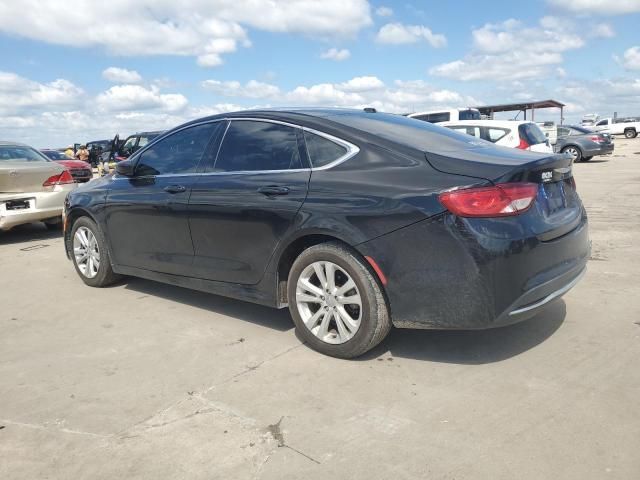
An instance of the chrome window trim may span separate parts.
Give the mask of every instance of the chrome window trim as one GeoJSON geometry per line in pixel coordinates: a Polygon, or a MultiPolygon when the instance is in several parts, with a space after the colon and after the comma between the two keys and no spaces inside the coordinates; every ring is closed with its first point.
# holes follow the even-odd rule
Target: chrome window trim
{"type": "MultiPolygon", "coordinates": [[[[232,121],[255,121],[279,124],[309,132],[325,138],[346,148],[347,152],[342,156],[330,163],[321,167],[315,167],[298,169],[276,170],[262,170],[240,171],[216,172],[196,172],[176,174],[166,174],[142,176],[130,177],[114,175],[113,180],[126,179],[133,179],[179,177],[198,175],[199,176],[226,175],[266,174],[283,173],[293,173],[321,171],[330,169],[345,162],[356,155],[360,152],[360,148],[353,144],[342,139],[315,129],[279,120],[251,117],[225,117],[225,118],[199,122],[185,126],[177,130],[171,132],[172,135],[188,128],[222,121],[226,121],[227,125],[221,139],[216,156],[216,160],[227,132],[232,121]]],[[[147,145],[142,149],[136,152],[135,156],[139,157],[149,148],[154,144],[171,135],[163,135],[147,145]]],[[[137,165],[138,158],[135,159],[137,165]]]]}

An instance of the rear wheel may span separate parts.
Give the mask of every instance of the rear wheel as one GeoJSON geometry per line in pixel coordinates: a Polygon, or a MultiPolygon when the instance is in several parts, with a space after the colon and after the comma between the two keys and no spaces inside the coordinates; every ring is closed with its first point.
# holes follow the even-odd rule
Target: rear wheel
{"type": "Polygon", "coordinates": [[[637,136],[637,132],[633,129],[626,129],[624,132],[624,134],[627,139],[631,139],[636,137],[637,136]]]}
{"type": "Polygon", "coordinates": [[[97,224],[87,217],[80,217],[73,225],[71,233],[72,251],[72,258],[76,271],[85,284],[94,287],[103,287],[111,284],[118,280],[120,276],[114,273],[112,269],[108,250],[103,236],[97,224]]]}
{"type": "Polygon", "coordinates": [[[61,230],[63,225],[62,219],[59,216],[58,218],[46,220],[44,223],[47,229],[52,231],[61,230]]]}
{"type": "Polygon", "coordinates": [[[573,162],[580,162],[582,158],[582,153],[580,149],[578,147],[574,146],[570,146],[563,148],[561,152],[564,153],[568,153],[572,156],[573,162]]]}
{"type": "Polygon", "coordinates": [[[311,247],[301,253],[292,266],[288,280],[288,296],[289,308],[299,335],[314,349],[324,354],[341,358],[353,358],[363,354],[381,342],[389,332],[391,325],[387,304],[378,281],[366,263],[352,250],[338,243],[327,243],[311,247]]]}

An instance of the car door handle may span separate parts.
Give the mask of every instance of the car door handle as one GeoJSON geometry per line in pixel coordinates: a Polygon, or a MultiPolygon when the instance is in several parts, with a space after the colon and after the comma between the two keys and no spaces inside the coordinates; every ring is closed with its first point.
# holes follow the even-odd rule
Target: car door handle
{"type": "Polygon", "coordinates": [[[290,191],[289,187],[283,186],[275,186],[266,186],[258,188],[258,192],[268,196],[281,195],[287,195],[290,191]]]}
{"type": "Polygon", "coordinates": [[[185,192],[186,191],[186,187],[182,185],[169,185],[164,188],[164,191],[172,194],[185,192]]]}

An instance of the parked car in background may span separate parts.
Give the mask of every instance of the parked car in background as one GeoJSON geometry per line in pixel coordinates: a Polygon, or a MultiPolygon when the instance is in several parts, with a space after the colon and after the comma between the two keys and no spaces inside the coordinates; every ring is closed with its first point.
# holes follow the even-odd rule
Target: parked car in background
{"type": "Polygon", "coordinates": [[[8,230],[17,225],[42,221],[49,228],[57,228],[61,226],[61,217],[64,201],[68,192],[75,189],[77,185],[68,170],[57,162],[52,161],[35,149],[23,144],[4,142],[0,142],[0,230],[8,230]]]}
{"type": "Polygon", "coordinates": [[[497,145],[525,150],[540,152],[552,153],[553,149],[550,145],[549,141],[536,123],[525,121],[476,120],[465,120],[467,121],[447,122],[440,123],[440,125],[456,131],[489,141],[497,145]]]}
{"type": "Polygon", "coordinates": [[[116,162],[118,162],[126,159],[138,150],[146,145],[164,132],[160,131],[152,131],[150,132],[142,132],[131,135],[122,141],[117,134],[110,143],[109,149],[103,152],[101,156],[102,161],[110,160],[116,162]]]}
{"type": "Polygon", "coordinates": [[[92,167],[96,167],[100,161],[102,153],[110,149],[111,144],[111,140],[95,140],[93,141],[87,142],[86,146],[89,150],[90,154],[89,161],[92,167]]]}
{"type": "Polygon", "coordinates": [[[67,168],[76,182],[82,183],[90,181],[93,177],[92,168],[89,163],[76,159],[70,158],[65,154],[56,150],[46,149],[40,151],[50,159],[58,163],[67,168]]]}
{"type": "Polygon", "coordinates": [[[65,247],[79,276],[88,286],[103,287],[115,281],[118,274],[133,275],[282,308],[288,307],[299,334],[311,348],[332,356],[350,358],[363,354],[384,339],[391,327],[475,329],[502,326],[529,318],[578,283],[589,256],[587,218],[573,181],[571,160],[568,156],[501,148],[423,121],[372,111],[333,109],[240,111],[204,118],[177,127],[116,166],[116,174],[96,180],[69,196],[65,205],[65,247]]]}
{"type": "Polygon", "coordinates": [[[614,145],[609,135],[601,133],[596,133],[586,128],[579,126],[559,126],[557,130],[558,139],[555,145],[555,151],[570,154],[575,162],[588,161],[598,155],[608,155],[613,153],[614,149],[614,145]]]}
{"type": "Polygon", "coordinates": [[[557,138],[557,127],[554,121],[547,121],[543,122],[536,122],[536,123],[545,135],[549,141],[550,145],[555,145],[557,138]]]}
{"type": "Polygon", "coordinates": [[[623,135],[629,139],[635,138],[640,132],[640,122],[632,122],[616,121],[612,118],[607,118],[597,122],[592,129],[593,131],[598,132],[607,133],[611,135],[623,135]]]}
{"type": "Polygon", "coordinates": [[[592,127],[600,120],[600,116],[598,114],[592,113],[594,114],[586,114],[582,117],[581,124],[584,127],[592,127]]]}
{"type": "Polygon", "coordinates": [[[467,120],[479,120],[481,117],[479,110],[472,108],[458,108],[460,109],[439,110],[420,112],[405,115],[410,118],[426,121],[430,123],[436,123],[452,121],[467,120]]]}

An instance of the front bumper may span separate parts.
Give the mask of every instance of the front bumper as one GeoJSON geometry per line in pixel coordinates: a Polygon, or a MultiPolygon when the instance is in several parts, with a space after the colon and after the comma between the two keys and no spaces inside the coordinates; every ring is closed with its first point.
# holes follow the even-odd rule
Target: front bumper
{"type": "Polygon", "coordinates": [[[68,184],[64,185],[57,185],[48,191],[35,192],[31,193],[20,193],[4,194],[0,195],[0,230],[8,230],[18,225],[41,221],[55,218],[61,216],[64,200],[68,192],[76,188],[77,184],[68,184]],[[13,206],[17,204],[22,204],[25,208],[14,209],[13,206]]]}
{"type": "Polygon", "coordinates": [[[522,230],[518,225],[507,220],[502,221],[504,237],[485,234],[486,222],[469,222],[446,213],[435,218],[421,222],[357,246],[361,254],[374,258],[389,281],[385,288],[394,326],[402,328],[443,329],[481,329],[504,326],[532,317],[549,303],[563,295],[577,283],[585,270],[590,251],[586,214],[577,220],[575,228],[558,238],[544,240],[536,236],[518,235],[522,230]]]}

